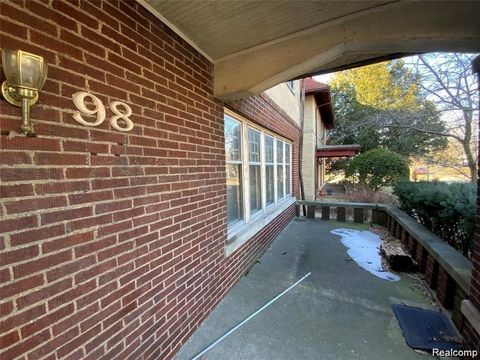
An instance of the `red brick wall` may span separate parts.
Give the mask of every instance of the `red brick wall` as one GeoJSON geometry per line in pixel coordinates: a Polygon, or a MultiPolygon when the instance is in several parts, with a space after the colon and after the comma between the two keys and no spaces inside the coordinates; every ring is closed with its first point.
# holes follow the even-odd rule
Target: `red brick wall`
{"type": "MultiPolygon", "coordinates": [[[[480,311],[480,180],[477,183],[477,207],[475,225],[475,233],[472,260],[473,265],[469,299],[476,308],[480,311]]],[[[476,334],[472,327],[467,322],[467,333],[471,334],[475,334],[475,336],[471,336],[471,346],[477,349],[480,349],[480,338],[479,334],[476,334]]],[[[480,59],[478,56],[474,61],[474,70],[477,74],[477,85],[480,90],[480,59]]],[[[477,179],[480,179],[480,152],[479,153],[477,159],[477,179]]],[[[479,123],[480,125],[480,119],[478,119],[479,123]]]]}
{"type": "MultiPolygon", "coordinates": [[[[226,196],[223,127],[223,104],[212,96],[213,65],[134,1],[57,1],[0,1],[0,41],[2,48],[18,48],[45,56],[49,64],[48,80],[31,115],[37,137],[20,136],[19,109],[0,99],[0,181],[0,294],[1,359],[135,359],[169,359],[224,295],[294,215],[294,206],[288,209],[229,258],[223,257],[226,238],[226,196]],[[107,107],[112,100],[120,100],[132,106],[134,127],[131,133],[116,132],[106,121],[99,127],[85,127],[74,121],[72,95],[78,91],[88,91],[98,96],[107,107]]],[[[298,193],[297,166],[299,130],[263,97],[259,96],[234,105],[246,116],[294,142],[294,194],[298,193]]]]}
{"type": "MultiPolygon", "coordinates": [[[[472,282],[470,290],[471,294],[470,299],[475,306],[480,310],[480,181],[477,181],[477,211],[476,215],[475,228],[475,243],[473,249],[472,259],[473,265],[472,278],[472,282]]],[[[480,90],[480,61],[477,56],[475,66],[475,70],[477,73],[478,80],[477,85],[480,90]]],[[[480,179],[480,153],[479,151],[478,159],[477,174],[477,178],[480,179]]],[[[480,118],[478,121],[480,122],[480,118]]]]}

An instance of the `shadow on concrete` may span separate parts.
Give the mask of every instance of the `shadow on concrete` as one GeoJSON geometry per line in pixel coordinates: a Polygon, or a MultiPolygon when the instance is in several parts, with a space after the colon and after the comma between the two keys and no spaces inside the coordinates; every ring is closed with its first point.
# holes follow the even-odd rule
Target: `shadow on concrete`
{"type": "Polygon", "coordinates": [[[205,354],[200,359],[242,360],[345,359],[385,360],[426,359],[431,357],[417,353],[406,345],[399,326],[390,307],[393,302],[429,308],[429,301],[409,277],[405,276],[398,282],[392,282],[378,278],[360,267],[349,258],[339,236],[331,234],[331,230],[343,227],[366,230],[367,226],[316,220],[292,221],[279,236],[247,276],[243,277],[177,354],[176,360],[190,359],[307,273],[313,273],[309,277],[205,354]]]}

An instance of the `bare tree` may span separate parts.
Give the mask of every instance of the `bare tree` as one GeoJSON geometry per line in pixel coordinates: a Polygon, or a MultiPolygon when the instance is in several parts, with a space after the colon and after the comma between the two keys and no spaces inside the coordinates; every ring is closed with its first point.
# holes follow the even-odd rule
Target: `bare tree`
{"type": "MultiPolygon", "coordinates": [[[[436,111],[440,111],[440,117],[446,123],[445,132],[432,134],[447,137],[456,142],[463,152],[463,159],[458,159],[457,166],[465,165],[469,168],[470,181],[475,182],[477,178],[478,130],[479,102],[479,93],[477,80],[472,71],[471,64],[477,54],[439,53],[434,53],[412,57],[411,64],[419,79],[418,83],[421,89],[435,105],[436,111]]],[[[426,129],[419,127],[415,131],[429,133],[426,129]]]]}

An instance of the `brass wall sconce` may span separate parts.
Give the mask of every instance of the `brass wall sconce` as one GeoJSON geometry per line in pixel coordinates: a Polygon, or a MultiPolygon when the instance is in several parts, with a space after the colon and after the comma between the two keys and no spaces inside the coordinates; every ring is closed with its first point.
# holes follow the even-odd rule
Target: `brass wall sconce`
{"type": "Polygon", "coordinates": [[[36,103],[38,99],[38,93],[43,86],[46,80],[48,69],[47,63],[43,57],[20,50],[3,49],[2,56],[2,66],[6,79],[3,83],[1,89],[4,98],[11,104],[15,106],[21,107],[22,118],[21,131],[28,135],[33,135],[33,128],[29,120],[30,107],[36,103]]]}

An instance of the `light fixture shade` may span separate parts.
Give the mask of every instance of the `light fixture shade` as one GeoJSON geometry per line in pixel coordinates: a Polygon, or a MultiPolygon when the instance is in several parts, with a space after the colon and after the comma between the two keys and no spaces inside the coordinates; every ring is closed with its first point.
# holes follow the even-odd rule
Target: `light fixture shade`
{"type": "Polygon", "coordinates": [[[48,69],[47,63],[42,56],[29,53],[21,50],[3,49],[2,60],[4,71],[9,86],[26,88],[34,90],[40,90],[43,86],[46,80],[48,69]]]}

